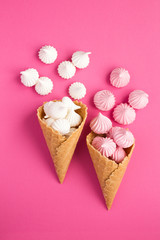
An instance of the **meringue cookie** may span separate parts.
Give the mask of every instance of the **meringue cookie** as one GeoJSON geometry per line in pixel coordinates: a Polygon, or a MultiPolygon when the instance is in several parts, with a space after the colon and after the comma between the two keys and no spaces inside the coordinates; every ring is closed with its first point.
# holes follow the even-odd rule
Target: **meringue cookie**
{"type": "Polygon", "coordinates": [[[78,100],[83,98],[86,94],[86,90],[85,86],[81,83],[80,82],[76,82],[72,84],[71,84],[69,88],[69,94],[72,98],[77,99],[78,99],[78,100]]]}
{"type": "Polygon", "coordinates": [[[132,133],[128,130],[123,128],[119,128],[118,130],[118,128],[114,131],[113,132],[113,139],[118,146],[123,148],[127,148],[133,145],[134,141],[134,137],[132,133]]]}
{"type": "Polygon", "coordinates": [[[135,110],[126,103],[122,103],[118,105],[117,106],[114,110],[113,113],[113,117],[115,121],[121,124],[125,125],[130,124],[135,120],[136,116],[135,110]]]}
{"type": "Polygon", "coordinates": [[[112,155],[111,157],[112,159],[113,160],[118,163],[122,162],[122,160],[126,157],[126,153],[123,148],[119,147],[117,147],[115,151],[112,155]]]}
{"type": "Polygon", "coordinates": [[[54,119],[52,118],[44,118],[43,121],[45,121],[48,126],[51,126],[54,121],[54,119]]]}
{"type": "Polygon", "coordinates": [[[113,139],[114,132],[118,129],[122,128],[120,127],[112,127],[107,134],[107,137],[109,137],[113,139]]]}
{"type": "Polygon", "coordinates": [[[74,109],[72,110],[77,110],[81,108],[81,107],[75,104],[74,103],[70,98],[65,96],[65,97],[62,98],[62,101],[69,110],[74,109]]]}
{"type": "Polygon", "coordinates": [[[53,86],[53,82],[47,77],[40,77],[38,80],[37,84],[35,85],[35,89],[38,94],[42,95],[46,95],[52,92],[53,86]]]}
{"type": "Polygon", "coordinates": [[[78,52],[73,53],[72,58],[72,62],[74,65],[75,66],[80,69],[82,69],[86,68],[89,64],[90,60],[88,55],[92,53],[90,52],[76,51],[78,52]]]}
{"type": "Polygon", "coordinates": [[[77,130],[77,128],[70,128],[70,131],[66,134],[64,135],[67,137],[71,136],[73,132],[77,130]]]}
{"type": "Polygon", "coordinates": [[[34,86],[37,82],[39,77],[39,75],[36,69],[30,68],[28,69],[20,72],[21,76],[20,75],[21,81],[26,87],[30,87],[34,86]]]}
{"type": "Polygon", "coordinates": [[[44,46],[40,49],[38,55],[39,53],[39,58],[43,63],[50,64],[54,62],[56,60],[57,56],[57,51],[54,47],[47,45],[49,46],[44,46]]]}
{"type": "Polygon", "coordinates": [[[114,69],[111,73],[110,77],[110,81],[112,85],[118,88],[126,86],[129,82],[130,80],[130,76],[127,70],[126,70],[122,68],[118,68],[114,69]]]}
{"type": "Polygon", "coordinates": [[[66,117],[65,118],[69,121],[70,125],[70,127],[74,127],[79,126],[82,121],[82,117],[73,110],[70,110],[66,117]]]}
{"type": "Polygon", "coordinates": [[[57,102],[59,101],[55,102],[51,101],[44,104],[44,111],[47,117],[50,117],[56,120],[57,119],[61,119],[66,117],[68,109],[66,107],[62,102],[57,102]]]}
{"type": "Polygon", "coordinates": [[[115,98],[113,94],[108,90],[104,90],[97,92],[94,96],[94,100],[93,100],[96,107],[101,110],[103,111],[107,111],[111,109],[112,109],[115,104],[115,98]]]}
{"type": "Polygon", "coordinates": [[[64,135],[68,133],[69,133],[70,129],[70,125],[68,120],[66,119],[58,119],[54,121],[51,125],[52,128],[57,131],[62,135],[64,135]]]}
{"type": "Polygon", "coordinates": [[[143,109],[148,103],[149,102],[148,97],[149,97],[148,94],[141,90],[136,90],[132,91],[129,95],[129,97],[128,101],[131,106],[136,109],[143,109]]]}
{"type": "Polygon", "coordinates": [[[97,137],[94,138],[92,142],[93,147],[97,149],[103,156],[109,157],[113,154],[116,149],[116,145],[113,141],[112,139],[105,137],[107,138],[97,136],[97,137]]]}
{"type": "Polygon", "coordinates": [[[69,79],[71,78],[75,75],[76,69],[72,62],[68,61],[64,61],[60,63],[58,67],[58,72],[61,77],[65,79],[69,79]]]}
{"type": "Polygon", "coordinates": [[[90,127],[92,131],[98,134],[102,134],[106,133],[110,130],[112,126],[112,121],[111,123],[110,119],[103,115],[104,114],[99,113],[98,116],[93,119],[90,123],[90,127]]]}

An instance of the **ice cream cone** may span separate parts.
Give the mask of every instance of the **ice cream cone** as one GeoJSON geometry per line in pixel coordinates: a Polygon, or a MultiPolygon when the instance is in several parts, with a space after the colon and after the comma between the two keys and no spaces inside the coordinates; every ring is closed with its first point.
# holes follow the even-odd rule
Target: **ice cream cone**
{"type": "Polygon", "coordinates": [[[75,111],[82,116],[82,121],[77,130],[72,133],[68,138],[62,135],[57,131],[48,126],[47,125],[43,119],[45,115],[44,111],[42,106],[37,109],[37,114],[40,125],[45,139],[50,153],[54,164],[57,175],[61,184],[62,183],[64,179],[74,152],[79,138],[81,134],[87,115],[87,109],[86,105],[82,104],[82,102],[75,101],[73,102],[81,107],[81,108],[75,111]]]}
{"type": "Polygon", "coordinates": [[[91,145],[92,141],[95,136],[98,136],[94,133],[92,132],[87,135],[87,136],[86,140],[88,149],[95,169],[101,188],[105,199],[106,205],[108,209],[108,211],[111,207],[116,194],[128,165],[131,156],[135,145],[134,143],[131,147],[125,149],[127,155],[122,162],[118,164],[114,161],[106,157],[101,155],[102,154],[91,145]]]}

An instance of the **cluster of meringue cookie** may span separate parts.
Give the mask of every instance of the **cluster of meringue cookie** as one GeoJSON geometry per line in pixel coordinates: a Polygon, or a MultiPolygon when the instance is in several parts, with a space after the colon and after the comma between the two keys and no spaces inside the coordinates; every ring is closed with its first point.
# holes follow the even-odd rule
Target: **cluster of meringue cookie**
{"type": "MultiPolygon", "coordinates": [[[[52,92],[53,86],[53,82],[47,77],[39,77],[39,74],[37,70],[33,68],[30,68],[26,70],[20,72],[21,76],[20,75],[21,81],[26,87],[30,87],[35,86],[35,89],[38,94],[42,95],[46,95],[52,92]]],[[[53,47],[49,45],[48,46],[46,45],[41,48],[38,53],[39,58],[42,62],[46,64],[50,64],[54,62],[56,60],[58,53],[57,55],[57,50],[53,47]]]]}
{"type": "MultiPolygon", "coordinates": [[[[130,104],[124,103],[122,103],[116,106],[113,112],[113,116],[114,120],[120,124],[126,125],[130,124],[134,121],[136,117],[136,113],[134,109],[141,109],[145,107],[148,103],[148,94],[141,90],[134,90],[129,94],[128,103],[130,104]]],[[[103,111],[108,111],[112,109],[115,105],[115,97],[113,93],[108,90],[101,90],[94,95],[94,103],[97,108],[103,111]]],[[[130,75],[129,75],[128,71],[122,68],[116,68],[111,72],[110,77],[110,81],[112,85],[118,88],[124,87],[125,86],[129,83],[130,79],[130,75]]]]}
{"type": "Polygon", "coordinates": [[[90,60],[88,55],[91,54],[90,52],[78,51],[74,53],[73,54],[71,60],[72,61],[64,61],[59,64],[58,69],[59,76],[60,76],[65,79],[69,79],[73,77],[75,75],[76,71],[76,67],[80,69],[82,69],[86,68],[89,64],[90,60]]]}
{"type": "Polygon", "coordinates": [[[82,117],[76,112],[74,111],[80,109],[80,106],[76,105],[69,97],[63,97],[61,101],[54,101],[56,102],[51,101],[44,104],[44,111],[45,115],[43,120],[45,121],[47,125],[57,131],[62,135],[64,135],[67,137],[69,137],[77,128],[81,123],[82,121],[82,117]]]}
{"type": "Polygon", "coordinates": [[[38,94],[42,95],[46,95],[52,92],[53,86],[53,82],[47,77],[39,77],[39,74],[37,70],[32,68],[30,68],[26,70],[20,72],[21,76],[20,75],[21,81],[26,87],[30,87],[35,86],[35,89],[38,94]]]}
{"type": "Polygon", "coordinates": [[[102,155],[118,163],[122,162],[126,155],[125,149],[128,148],[133,145],[134,141],[134,137],[132,133],[128,130],[120,127],[112,127],[112,123],[110,119],[99,113],[98,116],[93,119],[90,123],[90,127],[93,132],[97,134],[97,136],[93,139],[92,143],[93,147],[97,149],[102,155]]]}

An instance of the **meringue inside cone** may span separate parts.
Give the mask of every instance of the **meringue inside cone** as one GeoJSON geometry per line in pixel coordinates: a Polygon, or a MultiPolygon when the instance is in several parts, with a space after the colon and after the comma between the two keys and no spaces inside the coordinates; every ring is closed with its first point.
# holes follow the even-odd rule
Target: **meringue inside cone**
{"type": "MultiPolygon", "coordinates": [[[[92,143],[93,139],[97,136],[103,137],[107,137],[107,135],[105,134],[97,134],[93,132],[92,131],[89,135],[88,133],[87,140],[93,147],[92,143]]],[[[127,157],[131,151],[133,145],[132,145],[128,148],[123,148],[126,153],[127,157]]],[[[107,158],[113,161],[114,160],[110,157],[107,158]]]]}
{"type": "MultiPolygon", "coordinates": [[[[81,102],[76,101],[72,101],[75,102],[73,103],[81,107],[80,109],[74,111],[77,113],[82,117],[82,121],[78,127],[75,128],[78,128],[82,123],[82,122],[86,120],[87,114],[87,109],[86,105],[81,102]]],[[[46,102],[44,102],[42,106],[38,108],[38,116],[42,121],[45,115],[44,109],[43,107],[46,102]]],[[[60,100],[53,100],[53,102],[62,101],[60,100]]]]}

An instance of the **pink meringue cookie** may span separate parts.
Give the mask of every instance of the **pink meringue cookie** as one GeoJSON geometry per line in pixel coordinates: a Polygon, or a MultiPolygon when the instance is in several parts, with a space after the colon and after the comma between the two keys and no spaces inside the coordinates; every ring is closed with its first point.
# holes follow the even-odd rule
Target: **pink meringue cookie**
{"type": "Polygon", "coordinates": [[[115,104],[115,98],[113,94],[108,90],[104,90],[97,92],[94,96],[94,103],[97,108],[103,111],[107,111],[111,109],[112,109],[115,104]]]}
{"type": "Polygon", "coordinates": [[[112,127],[107,134],[107,137],[111,138],[112,139],[113,139],[113,135],[116,130],[122,128],[120,127],[112,127]]]}
{"type": "Polygon", "coordinates": [[[118,163],[122,162],[122,160],[126,157],[126,153],[124,149],[121,147],[117,147],[115,151],[112,155],[111,157],[112,159],[113,160],[118,163]]]}
{"type": "Polygon", "coordinates": [[[114,110],[113,113],[113,117],[115,121],[121,124],[125,125],[130,124],[135,120],[136,116],[135,110],[126,103],[122,103],[118,105],[117,105],[114,110]]]}
{"type": "Polygon", "coordinates": [[[110,77],[110,81],[112,85],[118,88],[124,87],[125,86],[129,83],[130,79],[130,75],[129,75],[128,71],[122,68],[115,68],[111,73],[110,77]]]}
{"type": "Polygon", "coordinates": [[[112,155],[116,149],[116,145],[113,141],[112,139],[106,137],[106,138],[98,136],[94,138],[92,142],[93,147],[97,149],[102,155],[108,157],[112,155]]]}
{"type": "Polygon", "coordinates": [[[134,137],[132,133],[128,130],[123,128],[116,128],[115,132],[114,130],[113,133],[113,139],[116,144],[120,147],[125,148],[127,148],[133,145],[134,141],[134,137]]]}
{"type": "Polygon", "coordinates": [[[148,103],[149,102],[148,97],[149,97],[148,94],[141,90],[136,90],[132,91],[129,95],[129,97],[128,101],[131,106],[136,109],[141,109],[145,107],[146,107],[146,106],[148,103]]]}
{"type": "Polygon", "coordinates": [[[98,116],[93,119],[90,123],[90,127],[92,131],[98,134],[102,134],[106,133],[111,129],[112,125],[112,123],[110,119],[103,115],[104,114],[99,113],[98,116]]]}

